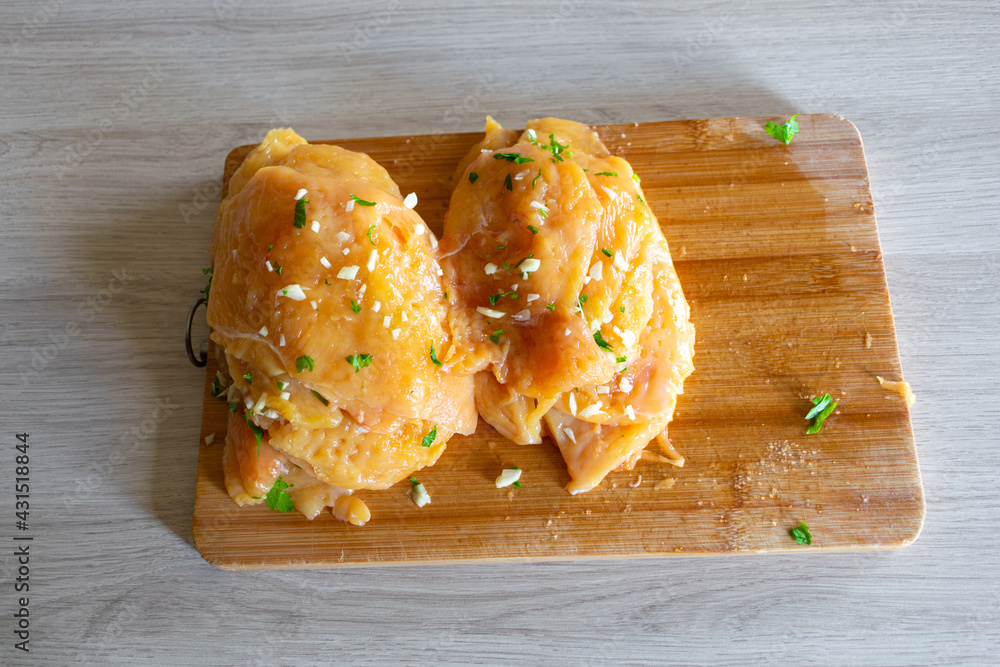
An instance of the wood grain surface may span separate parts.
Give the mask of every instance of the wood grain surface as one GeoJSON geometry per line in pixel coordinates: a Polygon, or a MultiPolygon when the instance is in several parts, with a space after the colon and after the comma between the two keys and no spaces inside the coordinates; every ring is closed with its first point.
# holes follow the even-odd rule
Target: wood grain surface
{"type": "MultiPolygon", "coordinates": [[[[764,133],[765,118],[720,119],[600,126],[595,129],[610,150],[631,162],[669,241],[697,330],[696,372],[688,381],[669,431],[672,443],[687,459],[683,468],[642,460],[633,471],[613,472],[597,490],[571,497],[563,488],[569,480],[560,453],[548,439],[541,446],[516,446],[482,422],[473,436],[455,436],[439,463],[417,473],[434,500],[418,509],[407,495],[408,481],[385,491],[357,493],[372,508],[373,520],[364,527],[350,526],[325,513],[311,522],[297,514],[276,514],[264,506],[237,508],[224,489],[220,444],[201,446],[193,524],[194,542],[207,561],[227,569],[318,568],[366,565],[655,556],[659,555],[899,548],[915,540],[923,521],[924,502],[908,410],[902,397],[880,387],[875,375],[899,379],[901,373],[860,134],[848,120],[830,115],[800,115],[801,135],[787,147],[764,133]],[[810,398],[830,391],[841,403],[820,434],[805,435],[810,398]],[[497,490],[492,482],[504,466],[523,468],[522,489],[497,490]],[[804,520],[815,536],[812,547],[798,546],[787,532],[804,520]]],[[[440,235],[456,163],[482,135],[451,134],[336,141],[347,148],[366,152],[388,169],[403,191],[418,193],[418,213],[440,235]]],[[[225,440],[227,408],[209,393],[216,368],[213,355],[205,376],[202,440],[213,433],[216,444],[225,440]]],[[[228,155],[222,189],[250,149],[245,145],[228,155]]]]}
{"type": "MultiPolygon", "coordinates": [[[[994,130],[1000,101],[1000,5],[988,2],[805,0],[779,5],[736,0],[686,1],[500,0],[490,3],[294,0],[277,5],[259,0],[76,0],[0,1],[0,406],[0,506],[6,513],[0,523],[0,665],[489,665],[511,661],[532,665],[995,665],[1000,654],[1000,446],[1000,205],[1000,134],[994,130]],[[511,128],[544,114],[603,124],[746,116],[781,119],[795,112],[841,114],[859,127],[864,143],[902,367],[918,398],[910,411],[927,502],[921,537],[906,549],[890,552],[775,554],[760,557],[619,559],[232,573],[206,564],[191,538],[205,372],[187,364],[181,336],[188,305],[202,287],[223,160],[234,146],[259,142],[270,127],[288,124],[307,137],[337,139],[479,132],[487,112],[511,128]],[[15,593],[12,433],[31,432],[31,654],[13,649],[15,593]]],[[[710,361],[702,354],[690,391],[710,361]]],[[[829,426],[851,427],[841,414],[829,426]]],[[[700,311],[700,333],[711,326],[700,311]]]]}

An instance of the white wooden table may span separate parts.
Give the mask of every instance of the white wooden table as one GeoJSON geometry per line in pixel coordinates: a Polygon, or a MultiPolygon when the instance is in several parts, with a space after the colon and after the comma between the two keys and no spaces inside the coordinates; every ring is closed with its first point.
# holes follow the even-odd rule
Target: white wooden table
{"type": "Polygon", "coordinates": [[[997,493],[1000,335],[1000,143],[995,116],[1000,103],[1000,13],[995,3],[885,2],[714,3],[498,2],[484,9],[448,9],[444,3],[291,3],[280,9],[260,0],[167,3],[24,0],[0,4],[0,208],[3,217],[0,241],[0,432],[3,512],[0,521],[0,663],[5,664],[598,664],[996,664],[1000,650],[1000,504],[997,493]],[[257,141],[271,126],[290,125],[307,137],[328,138],[479,130],[486,112],[512,126],[545,114],[603,123],[798,112],[838,112],[856,123],[864,136],[905,375],[919,396],[912,415],[926,491],[928,520],[918,542],[899,552],[232,574],[206,564],[192,546],[191,521],[203,374],[184,358],[181,331],[186,308],[201,287],[223,159],[232,146],[257,141]],[[30,534],[30,655],[16,650],[17,568],[11,538],[30,534]],[[15,530],[15,433],[30,432],[30,531],[15,530]]]}

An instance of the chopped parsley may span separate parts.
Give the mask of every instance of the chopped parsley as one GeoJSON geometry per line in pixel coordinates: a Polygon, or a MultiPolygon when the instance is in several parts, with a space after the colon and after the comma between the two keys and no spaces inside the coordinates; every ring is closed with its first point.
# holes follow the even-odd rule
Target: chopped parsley
{"type": "Polygon", "coordinates": [[[554,311],[555,307],[555,304],[553,303],[548,303],[546,306],[546,308],[550,311],[554,311]]]}
{"type": "Polygon", "coordinates": [[[271,251],[273,248],[273,244],[268,244],[267,247],[268,251],[271,251]]]}
{"type": "Polygon", "coordinates": [[[789,530],[789,533],[798,545],[811,545],[812,541],[812,537],[808,527],[803,521],[797,526],[789,530]]]}
{"type": "Polygon", "coordinates": [[[373,207],[377,203],[364,200],[360,198],[353,194],[349,194],[350,198],[358,204],[362,206],[369,207],[373,207]]]}
{"type": "Polygon", "coordinates": [[[225,389],[222,385],[217,374],[214,380],[213,386],[210,394],[214,397],[218,397],[222,394],[225,389]]]}
{"type": "Polygon", "coordinates": [[[474,183],[478,180],[479,176],[476,172],[470,172],[468,177],[470,184],[474,183]]]}
{"type": "Polygon", "coordinates": [[[203,275],[206,275],[212,273],[214,269],[214,265],[207,268],[203,269],[202,268],[203,275]]]}
{"type": "MultiPolygon", "coordinates": [[[[505,245],[501,244],[500,246],[499,244],[496,248],[497,251],[501,251],[505,249],[505,245]]],[[[516,220],[515,221],[516,223],[516,220]]]]}
{"type": "Polygon", "coordinates": [[[208,281],[204,289],[199,292],[205,295],[205,300],[206,304],[208,303],[210,290],[213,276],[209,275],[208,281]]]}
{"type": "Polygon", "coordinates": [[[641,195],[637,195],[637,199],[642,203],[645,204],[645,202],[642,196],[641,195]]]}
{"type": "Polygon", "coordinates": [[[279,276],[281,276],[281,274],[283,267],[279,264],[275,263],[274,266],[275,273],[279,276]]]}
{"type": "Polygon", "coordinates": [[[305,205],[309,202],[308,198],[304,197],[296,201],[294,211],[294,219],[293,224],[296,228],[301,229],[304,227],[306,219],[305,205]]]}
{"type": "Polygon", "coordinates": [[[371,244],[371,245],[375,246],[377,245],[377,241],[373,240],[372,233],[374,229],[375,225],[373,224],[368,228],[367,233],[367,237],[368,237],[371,244]]]}
{"type": "Polygon", "coordinates": [[[766,132],[771,136],[787,145],[789,144],[794,136],[800,129],[795,119],[800,114],[795,114],[785,123],[781,125],[777,125],[771,121],[767,121],[765,128],[766,132]]]}
{"type": "Polygon", "coordinates": [[[512,191],[512,182],[511,175],[508,173],[504,181],[504,185],[508,191],[512,191]]]}
{"type": "Polygon", "coordinates": [[[561,144],[554,138],[554,133],[549,133],[549,145],[539,144],[542,149],[550,151],[553,155],[552,160],[554,162],[560,162],[564,161],[565,157],[572,157],[572,152],[568,151],[569,144],[561,144]]]}
{"type": "Polygon", "coordinates": [[[361,369],[370,366],[374,356],[370,354],[353,354],[346,357],[346,361],[354,368],[356,373],[360,372],[361,369]]]}
{"type": "Polygon", "coordinates": [[[361,309],[360,305],[357,301],[353,300],[351,302],[351,308],[354,313],[360,313],[361,309]]]}
{"type": "Polygon", "coordinates": [[[627,361],[627,356],[618,356],[620,357],[616,357],[616,363],[626,363],[627,361]]]}
{"type": "Polygon", "coordinates": [[[534,189],[537,181],[538,179],[541,175],[541,170],[540,167],[537,174],[532,181],[532,189],[534,189]]]}
{"type": "Polygon", "coordinates": [[[238,403],[233,402],[235,403],[227,403],[227,406],[230,411],[235,415],[238,409],[238,403]]]}
{"type": "Polygon", "coordinates": [[[533,235],[538,233],[538,229],[532,225],[527,225],[527,228],[533,235]]]}
{"type": "Polygon", "coordinates": [[[603,172],[598,172],[594,175],[616,177],[619,175],[615,172],[607,171],[603,172]]]}
{"type": "Polygon", "coordinates": [[[244,417],[247,424],[251,429],[255,437],[257,446],[257,455],[260,456],[260,449],[262,442],[262,438],[265,430],[263,429],[251,421],[248,414],[244,413],[244,417]]]}
{"type": "Polygon", "coordinates": [[[503,297],[508,296],[515,300],[518,298],[518,293],[511,291],[509,292],[503,292],[493,295],[488,296],[488,300],[491,306],[495,306],[498,301],[503,297]]]}
{"type": "Polygon", "coordinates": [[[443,366],[443,363],[437,359],[435,349],[432,343],[430,349],[430,358],[432,362],[435,366],[439,367],[443,366]]]}
{"type": "Polygon", "coordinates": [[[599,328],[593,335],[595,341],[600,348],[609,351],[613,351],[612,347],[603,337],[599,328]]]}
{"type": "Polygon", "coordinates": [[[308,368],[309,372],[314,370],[314,361],[310,356],[304,355],[297,358],[296,363],[296,368],[298,373],[301,373],[308,368]]]}
{"type": "Polygon", "coordinates": [[[245,381],[246,381],[248,385],[252,385],[252,375],[250,371],[242,376],[245,381]]]}
{"type": "Polygon", "coordinates": [[[497,330],[492,333],[488,335],[488,339],[495,344],[499,345],[500,340],[499,336],[506,332],[505,330],[497,330]]]}
{"type": "Polygon", "coordinates": [[[606,248],[602,248],[601,251],[604,255],[608,257],[612,257],[614,255],[613,254],[610,250],[606,248]]]}
{"type": "Polygon", "coordinates": [[[325,406],[329,407],[329,400],[322,396],[321,394],[314,390],[310,390],[313,395],[325,406]]]}
{"type": "Polygon", "coordinates": [[[632,179],[638,184],[641,180],[637,173],[633,173],[632,175],[632,179]]]}
{"type": "Polygon", "coordinates": [[[625,307],[621,305],[619,309],[621,313],[624,313],[625,311],[625,307]]]}
{"type": "Polygon", "coordinates": [[[437,433],[437,426],[435,425],[433,429],[424,436],[421,443],[423,447],[430,447],[436,439],[437,433]]]}
{"type": "Polygon", "coordinates": [[[586,295],[581,294],[578,300],[579,306],[581,310],[586,302],[588,301],[589,297],[586,295]]]}
{"type": "Polygon", "coordinates": [[[281,512],[289,512],[294,509],[294,505],[291,496],[285,489],[295,485],[289,485],[279,476],[263,500],[271,510],[281,512]]]}
{"type": "Polygon", "coordinates": [[[501,160],[505,160],[509,162],[513,162],[518,165],[525,163],[535,161],[531,158],[527,158],[517,153],[494,153],[494,159],[501,160]]]}
{"type": "Polygon", "coordinates": [[[830,394],[828,393],[821,397],[817,397],[813,399],[814,406],[807,414],[805,418],[808,420],[814,420],[807,430],[807,434],[813,434],[819,432],[826,418],[830,416],[837,407],[838,402],[833,400],[830,394]]]}

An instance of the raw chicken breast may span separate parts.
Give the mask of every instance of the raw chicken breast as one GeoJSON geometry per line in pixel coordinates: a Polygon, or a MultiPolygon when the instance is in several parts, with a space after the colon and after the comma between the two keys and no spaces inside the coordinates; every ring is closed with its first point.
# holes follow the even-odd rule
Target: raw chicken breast
{"type": "Polygon", "coordinates": [[[476,405],[483,418],[501,433],[519,444],[539,443],[546,433],[552,436],[565,458],[571,478],[568,489],[572,494],[592,489],[611,471],[621,466],[631,468],[652,438],[663,439],[685,379],[693,370],[694,327],[662,233],[628,161],[611,155],[595,134],[579,123],[554,119],[533,120],[518,138],[488,118],[486,136],[460,164],[441,243],[445,280],[454,284],[456,328],[466,332],[461,354],[452,361],[455,371],[476,372],[476,405]]]}
{"type": "MultiPolygon", "coordinates": [[[[327,145],[311,145],[290,130],[273,130],[235,172],[217,215],[212,245],[213,271],[207,314],[212,340],[222,347],[232,383],[227,398],[264,431],[259,457],[275,456],[290,461],[320,484],[351,490],[385,488],[438,459],[451,435],[475,431],[474,377],[449,367],[454,341],[437,252],[437,241],[413,209],[405,205],[398,188],[385,170],[366,155],[327,145]]],[[[259,456],[238,442],[244,428],[231,428],[226,447],[241,463],[226,469],[242,478],[228,487],[238,502],[261,496],[259,480],[277,479],[273,474],[249,474],[264,463],[243,461],[259,456]],[[239,487],[256,492],[238,495],[239,487]]],[[[246,420],[243,414],[232,417],[238,425],[246,420]]]]}

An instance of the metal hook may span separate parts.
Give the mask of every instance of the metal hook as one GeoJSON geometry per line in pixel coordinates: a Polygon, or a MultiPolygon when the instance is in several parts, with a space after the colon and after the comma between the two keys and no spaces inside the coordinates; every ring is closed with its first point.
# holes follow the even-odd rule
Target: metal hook
{"type": "Polygon", "coordinates": [[[187,355],[191,363],[197,367],[206,367],[208,358],[207,342],[203,342],[199,350],[199,357],[196,357],[193,348],[191,339],[192,331],[192,326],[195,313],[200,305],[207,304],[207,299],[203,297],[199,297],[192,304],[189,310],[187,318],[185,337],[185,344],[187,355]]]}

